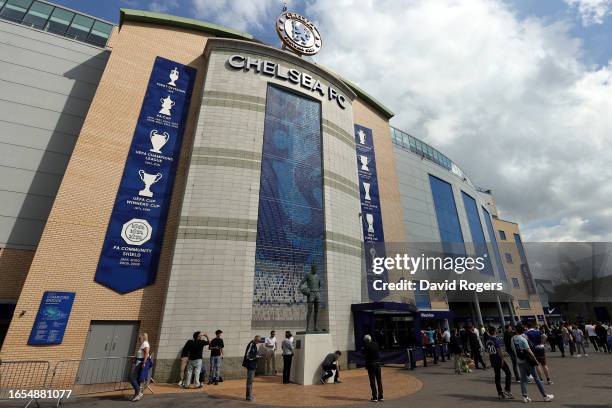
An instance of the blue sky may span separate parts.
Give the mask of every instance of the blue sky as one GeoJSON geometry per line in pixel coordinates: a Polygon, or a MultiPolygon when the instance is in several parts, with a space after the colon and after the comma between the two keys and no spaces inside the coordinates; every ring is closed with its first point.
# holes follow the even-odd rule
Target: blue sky
{"type": "MultiPolygon", "coordinates": [[[[391,124],[436,147],[457,163],[477,186],[494,190],[501,218],[520,223],[526,241],[612,241],[612,212],[609,205],[612,189],[612,63],[612,0],[289,0],[289,8],[310,18],[316,23],[323,37],[323,48],[313,59],[356,83],[396,113],[391,124]]],[[[273,46],[280,44],[274,29],[274,20],[281,10],[281,1],[273,0],[54,0],[58,3],[117,23],[121,7],[151,10],[208,21],[245,31],[273,46]]]]}

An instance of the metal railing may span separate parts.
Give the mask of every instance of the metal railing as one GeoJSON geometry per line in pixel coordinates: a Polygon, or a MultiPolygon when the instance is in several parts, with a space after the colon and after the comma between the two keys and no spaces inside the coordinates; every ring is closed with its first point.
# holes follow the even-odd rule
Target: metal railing
{"type": "Polygon", "coordinates": [[[50,363],[47,361],[0,361],[0,400],[15,399],[21,399],[26,402],[25,408],[33,402],[38,403],[39,396],[28,396],[29,391],[36,391],[45,389],[50,369],[50,363]]]}
{"type": "MultiPolygon", "coordinates": [[[[21,400],[26,402],[25,408],[33,402],[37,404],[39,399],[56,399],[58,407],[62,400],[70,396],[74,396],[121,391],[131,389],[130,378],[133,356],[127,357],[115,357],[61,360],[56,362],[53,367],[49,361],[0,361],[0,400],[21,400]],[[62,390],[70,391],[69,393],[57,392],[62,390]]],[[[153,381],[149,375],[143,388],[152,391],[148,384],[153,381]]]]}

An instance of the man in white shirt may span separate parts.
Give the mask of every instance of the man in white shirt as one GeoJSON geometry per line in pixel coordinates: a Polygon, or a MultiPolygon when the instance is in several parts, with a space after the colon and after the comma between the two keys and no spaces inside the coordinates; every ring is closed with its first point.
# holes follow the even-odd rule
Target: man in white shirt
{"type": "Polygon", "coordinates": [[[265,339],[264,347],[266,352],[265,357],[265,375],[277,375],[275,353],[277,349],[277,340],[275,336],[275,332],[276,331],[272,330],[269,337],[265,339]]]}
{"type": "Polygon", "coordinates": [[[590,341],[593,346],[595,351],[598,352],[597,335],[595,331],[595,327],[590,320],[585,326],[585,331],[586,331],[590,341]]]}

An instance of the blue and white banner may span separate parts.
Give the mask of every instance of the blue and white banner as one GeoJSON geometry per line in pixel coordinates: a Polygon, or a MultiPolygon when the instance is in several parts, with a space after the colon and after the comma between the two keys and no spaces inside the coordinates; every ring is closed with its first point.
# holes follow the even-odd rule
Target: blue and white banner
{"type": "Polygon", "coordinates": [[[388,295],[388,290],[375,291],[372,284],[377,278],[387,282],[387,271],[377,276],[372,271],[372,261],[374,257],[385,257],[384,242],[384,235],[380,202],[378,182],[372,130],[355,123],[354,128],[355,133],[356,153],[358,173],[364,245],[369,298],[373,301],[379,301],[388,295]]]}
{"type": "Polygon", "coordinates": [[[28,341],[28,345],[44,345],[61,344],[63,340],[64,335],[68,322],[75,296],[75,292],[54,292],[47,291],[43,295],[31,333],[28,341]]]}
{"type": "Polygon", "coordinates": [[[194,82],[196,75],[196,69],[157,56],[151,74],[112,213],[95,276],[95,281],[120,293],[126,293],[142,288],[155,282],[177,165],[194,82]]]}

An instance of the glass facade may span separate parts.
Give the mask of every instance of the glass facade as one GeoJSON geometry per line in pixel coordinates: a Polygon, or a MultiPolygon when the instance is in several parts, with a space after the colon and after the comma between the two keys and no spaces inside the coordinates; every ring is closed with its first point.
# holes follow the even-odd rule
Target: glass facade
{"type": "Polygon", "coordinates": [[[253,304],[253,321],[305,321],[306,299],[300,289],[302,280],[314,265],[321,283],[320,302],[323,309],[325,301],[326,270],[324,252],[324,233],[325,229],[323,199],[321,111],[320,103],[280,88],[268,85],[262,154],[256,246],[255,277],[253,304]]]}
{"type": "Polygon", "coordinates": [[[481,207],[483,212],[488,234],[490,238],[494,253],[499,276],[502,281],[507,281],[507,277],[503,265],[501,257],[499,248],[495,234],[490,213],[486,209],[485,207],[481,207]]]}
{"type": "Polygon", "coordinates": [[[522,242],[521,238],[519,234],[514,234],[514,239],[519,255],[521,262],[521,272],[525,281],[525,285],[526,289],[529,294],[535,294],[536,290],[532,275],[528,264],[525,251],[522,242]]]}
{"type": "Polygon", "coordinates": [[[448,183],[432,175],[429,175],[430,184],[436,213],[439,231],[443,250],[446,256],[459,255],[466,255],[464,240],[459,220],[455,201],[451,184],[448,183]]]}
{"type": "Polygon", "coordinates": [[[474,198],[462,191],[462,197],[473,242],[476,256],[485,258],[483,273],[491,275],[494,275],[491,263],[486,241],[480,220],[480,215],[478,211],[478,207],[474,198]]]}
{"type": "Polygon", "coordinates": [[[416,285],[417,285],[414,291],[415,297],[415,306],[419,309],[431,309],[431,303],[429,293],[429,291],[425,290],[420,290],[419,287],[420,284],[417,280],[416,285]]]}
{"type": "Polygon", "coordinates": [[[474,187],[474,186],[465,174],[456,164],[443,154],[429,145],[401,130],[391,127],[391,136],[393,144],[403,149],[418,155],[425,159],[429,160],[446,169],[467,182],[470,186],[474,187]]]}
{"type": "Polygon", "coordinates": [[[54,5],[43,1],[21,0],[0,0],[0,18],[49,32],[96,46],[105,47],[112,31],[113,25],[54,5]]]}

